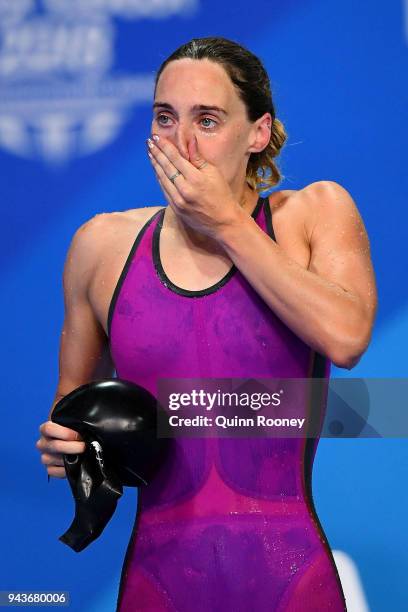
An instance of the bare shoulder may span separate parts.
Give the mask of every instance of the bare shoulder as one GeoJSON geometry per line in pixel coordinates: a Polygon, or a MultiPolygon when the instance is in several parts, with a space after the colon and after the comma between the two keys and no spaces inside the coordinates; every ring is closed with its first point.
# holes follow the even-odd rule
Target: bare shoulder
{"type": "Polygon", "coordinates": [[[291,226],[293,232],[297,228],[302,231],[306,241],[310,246],[317,228],[327,227],[328,222],[339,222],[348,220],[361,221],[357,206],[349,192],[337,182],[329,180],[321,180],[309,184],[298,190],[287,190],[276,192],[270,196],[271,209],[274,216],[274,225],[282,226],[285,230],[291,226]]]}
{"type": "Polygon", "coordinates": [[[311,183],[297,192],[292,198],[296,202],[300,212],[303,216],[309,243],[313,243],[313,236],[317,234],[319,229],[327,229],[329,223],[337,223],[339,228],[341,225],[350,227],[362,221],[356,204],[350,193],[341,185],[335,181],[327,180],[322,180],[311,183]]]}
{"type": "Polygon", "coordinates": [[[64,276],[72,280],[72,275],[82,279],[82,284],[86,285],[95,274],[100,263],[110,253],[115,253],[115,246],[120,245],[123,249],[128,244],[132,244],[138,232],[152,215],[163,207],[159,205],[135,209],[131,209],[123,211],[97,214],[79,226],[75,232],[70,245],[66,260],[64,276]]]}
{"type": "Polygon", "coordinates": [[[294,259],[306,269],[315,270],[317,257],[322,245],[328,245],[333,250],[334,244],[341,240],[341,249],[354,248],[367,248],[368,240],[363,223],[353,199],[347,190],[335,181],[321,180],[309,184],[298,190],[288,190],[276,191],[269,196],[269,201],[272,217],[272,223],[276,241],[290,257],[294,259]]]}
{"type": "Polygon", "coordinates": [[[123,236],[128,232],[137,232],[138,225],[141,229],[145,223],[154,213],[163,208],[163,206],[149,206],[117,212],[104,213],[100,213],[83,223],[76,231],[74,237],[75,242],[80,243],[84,249],[88,254],[88,258],[98,254],[101,248],[106,249],[107,245],[111,245],[113,241],[120,241],[123,236]]]}
{"type": "Polygon", "coordinates": [[[145,223],[153,214],[166,207],[161,205],[162,206],[150,206],[131,209],[126,210],[119,213],[111,213],[117,215],[121,215],[123,219],[129,221],[133,221],[137,223],[145,223]]]}
{"type": "Polygon", "coordinates": [[[97,243],[103,241],[106,237],[106,233],[109,234],[114,230],[118,230],[131,224],[144,224],[154,213],[163,208],[163,206],[149,206],[116,212],[104,213],[100,213],[88,220],[79,227],[76,233],[83,236],[83,238],[97,243]]]}
{"type": "Polygon", "coordinates": [[[302,199],[318,206],[326,206],[328,202],[330,204],[337,203],[345,203],[348,205],[353,205],[353,200],[349,192],[341,185],[338,182],[330,180],[322,180],[311,183],[302,189],[296,192],[296,193],[300,195],[302,199]]]}

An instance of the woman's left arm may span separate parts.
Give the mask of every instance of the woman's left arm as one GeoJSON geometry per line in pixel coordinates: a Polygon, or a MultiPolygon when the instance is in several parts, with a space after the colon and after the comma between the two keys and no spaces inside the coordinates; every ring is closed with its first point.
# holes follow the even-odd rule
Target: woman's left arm
{"type": "Polygon", "coordinates": [[[338,183],[331,181],[318,181],[289,196],[296,199],[296,205],[306,207],[309,220],[309,242],[311,254],[309,268],[305,269],[291,258],[244,212],[235,216],[234,221],[222,227],[216,237],[230,258],[257,292],[284,323],[307,344],[330,359],[338,367],[350,369],[356,365],[369,344],[377,308],[377,293],[368,237],[362,219],[350,194],[338,183]]]}
{"type": "Polygon", "coordinates": [[[196,136],[189,145],[189,160],[185,159],[168,139],[152,135],[156,142],[148,141],[148,153],[165,196],[177,215],[193,228],[214,237],[223,247],[230,258],[257,292],[284,323],[307,344],[330,359],[337,366],[350,369],[356,365],[369,344],[377,307],[377,295],[368,239],[361,217],[351,196],[342,186],[332,181],[318,181],[288,197],[296,199],[296,205],[304,208],[308,222],[308,238],[311,256],[307,271],[284,252],[234,200],[230,189],[220,171],[200,155],[196,136]]]}

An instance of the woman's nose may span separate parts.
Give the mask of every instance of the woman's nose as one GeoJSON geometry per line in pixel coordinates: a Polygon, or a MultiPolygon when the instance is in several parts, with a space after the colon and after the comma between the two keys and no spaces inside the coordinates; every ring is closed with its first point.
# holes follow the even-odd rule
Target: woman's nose
{"type": "Polygon", "coordinates": [[[188,143],[192,136],[191,132],[188,128],[184,128],[179,126],[174,133],[174,143],[178,148],[180,153],[185,159],[189,159],[188,147],[188,143]]]}

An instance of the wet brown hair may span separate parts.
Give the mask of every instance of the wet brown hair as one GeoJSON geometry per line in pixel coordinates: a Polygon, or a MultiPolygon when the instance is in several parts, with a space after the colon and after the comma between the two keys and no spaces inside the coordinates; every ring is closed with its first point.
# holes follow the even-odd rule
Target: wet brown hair
{"type": "Polygon", "coordinates": [[[265,113],[269,112],[272,116],[271,137],[267,147],[259,153],[251,153],[248,161],[246,178],[249,185],[254,189],[267,190],[276,185],[284,178],[275,161],[287,139],[287,135],[282,123],[275,115],[275,108],[273,103],[269,77],[260,59],[246,48],[235,42],[222,37],[206,37],[193,39],[177,48],[161,65],[156,74],[154,92],[155,96],[158,81],[163,69],[172,61],[185,58],[198,60],[207,59],[223,66],[235,87],[239,96],[246,106],[248,120],[254,122],[265,113]]]}

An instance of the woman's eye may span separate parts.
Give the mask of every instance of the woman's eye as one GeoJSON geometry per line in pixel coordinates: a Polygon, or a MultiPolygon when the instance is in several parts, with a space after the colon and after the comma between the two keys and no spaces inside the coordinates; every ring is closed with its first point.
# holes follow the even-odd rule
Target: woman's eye
{"type": "Polygon", "coordinates": [[[171,118],[165,115],[160,114],[160,115],[157,116],[157,120],[159,124],[166,125],[168,125],[168,121],[162,122],[162,119],[166,119],[167,120],[171,118]]]}
{"type": "MultiPolygon", "coordinates": [[[[216,121],[208,117],[203,117],[200,121],[205,129],[206,130],[212,129],[213,128],[217,125],[216,121]],[[206,124],[202,123],[206,121],[206,124]]],[[[157,114],[156,121],[160,124],[158,125],[167,126],[171,124],[169,120],[172,119],[168,116],[163,114],[159,114],[158,116],[157,114]]]]}
{"type": "Polygon", "coordinates": [[[215,125],[210,125],[210,127],[207,123],[207,126],[203,126],[207,129],[214,127],[217,125],[217,122],[212,119],[208,117],[206,117],[201,120],[202,122],[207,121],[211,122],[215,125]]]}

